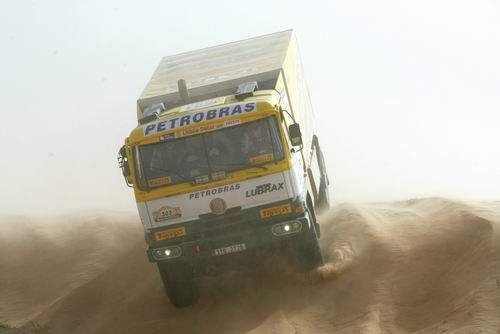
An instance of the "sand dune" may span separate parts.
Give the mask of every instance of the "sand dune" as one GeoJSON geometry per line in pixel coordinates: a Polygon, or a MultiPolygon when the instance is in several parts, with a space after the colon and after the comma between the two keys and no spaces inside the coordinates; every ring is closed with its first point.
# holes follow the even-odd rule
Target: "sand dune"
{"type": "Polygon", "coordinates": [[[0,322],[23,328],[23,332],[68,333],[402,333],[500,333],[500,203],[466,203],[436,198],[362,205],[339,205],[322,219],[322,246],[329,262],[327,266],[307,275],[296,274],[284,264],[267,261],[261,268],[233,272],[203,279],[204,295],[196,306],[177,310],[168,302],[155,266],[147,262],[140,223],[135,215],[109,212],[86,213],[53,218],[9,217],[0,223],[0,322]]]}

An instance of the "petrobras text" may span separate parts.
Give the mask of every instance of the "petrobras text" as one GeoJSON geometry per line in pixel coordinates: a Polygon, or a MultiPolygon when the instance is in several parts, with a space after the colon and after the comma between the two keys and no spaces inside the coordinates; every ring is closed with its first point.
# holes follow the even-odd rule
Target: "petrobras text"
{"type": "Polygon", "coordinates": [[[143,129],[145,137],[151,135],[161,132],[175,129],[205,121],[220,119],[227,117],[253,112],[257,110],[255,101],[250,103],[232,105],[210,110],[173,118],[153,124],[146,125],[143,129]]]}

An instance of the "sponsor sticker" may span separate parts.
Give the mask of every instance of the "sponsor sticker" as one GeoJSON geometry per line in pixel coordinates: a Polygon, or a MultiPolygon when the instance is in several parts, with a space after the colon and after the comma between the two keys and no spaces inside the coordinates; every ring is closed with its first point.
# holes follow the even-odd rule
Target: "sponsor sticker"
{"type": "Polygon", "coordinates": [[[160,141],[167,141],[175,139],[176,137],[175,133],[171,133],[167,134],[160,136],[160,141]]]}
{"type": "Polygon", "coordinates": [[[255,165],[260,164],[266,162],[272,161],[274,158],[273,154],[271,153],[267,154],[264,154],[248,158],[251,165],[255,165]]]}
{"type": "Polygon", "coordinates": [[[224,126],[227,127],[228,127],[241,124],[241,120],[239,119],[234,119],[232,120],[228,120],[224,122],[224,126]]]}
{"type": "Polygon", "coordinates": [[[218,123],[214,124],[211,124],[199,126],[197,127],[193,127],[181,130],[176,132],[176,136],[179,137],[183,137],[187,136],[215,130],[224,127],[223,123],[218,123]]]}
{"type": "Polygon", "coordinates": [[[214,181],[217,180],[223,179],[226,178],[226,172],[222,170],[223,171],[217,171],[212,173],[211,176],[214,181]]]}
{"type": "Polygon", "coordinates": [[[238,116],[258,111],[256,102],[248,102],[250,103],[234,104],[199,112],[183,116],[174,117],[167,120],[163,120],[156,123],[144,125],[143,128],[143,133],[145,137],[167,131],[178,129],[189,126],[195,125],[198,123],[213,120],[221,120],[227,117],[238,116]]]}
{"type": "Polygon", "coordinates": [[[171,183],[171,178],[170,176],[166,176],[166,177],[157,178],[149,180],[148,179],[148,183],[149,187],[154,187],[158,186],[167,185],[171,183]]]}
{"type": "Polygon", "coordinates": [[[268,218],[281,215],[289,214],[292,212],[291,205],[289,204],[283,204],[285,205],[281,205],[273,207],[260,210],[260,217],[263,218],[268,218]]]}
{"type": "Polygon", "coordinates": [[[180,130],[175,133],[175,137],[183,137],[192,135],[206,132],[216,130],[227,127],[229,127],[241,124],[241,120],[239,119],[232,119],[234,120],[230,120],[220,123],[210,124],[198,126],[196,127],[192,127],[180,130]]]}
{"type": "Polygon", "coordinates": [[[153,213],[153,217],[155,222],[158,222],[171,219],[177,218],[182,216],[181,211],[179,207],[175,207],[166,206],[162,207],[158,210],[154,212],[153,213]]]}
{"type": "Polygon", "coordinates": [[[201,191],[197,192],[190,193],[189,196],[189,200],[203,198],[213,196],[220,194],[237,190],[239,190],[241,186],[239,183],[235,183],[237,184],[232,184],[228,185],[201,191]]]}
{"type": "Polygon", "coordinates": [[[170,239],[173,238],[184,236],[187,234],[185,227],[181,227],[177,228],[161,231],[155,233],[155,238],[157,241],[170,239]]]}
{"type": "Polygon", "coordinates": [[[280,182],[278,183],[269,183],[256,186],[254,189],[248,190],[246,192],[246,197],[252,197],[280,190],[284,190],[284,182],[280,182]]]}

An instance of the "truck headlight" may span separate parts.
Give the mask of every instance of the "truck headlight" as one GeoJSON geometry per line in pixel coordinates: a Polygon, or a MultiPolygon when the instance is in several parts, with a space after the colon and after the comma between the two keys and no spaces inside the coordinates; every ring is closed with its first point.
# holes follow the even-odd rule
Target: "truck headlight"
{"type": "Polygon", "coordinates": [[[181,256],[182,254],[182,249],[178,246],[171,246],[169,247],[161,248],[153,250],[153,255],[157,260],[168,259],[176,258],[181,256]]]}
{"type": "Polygon", "coordinates": [[[296,220],[292,221],[276,224],[272,226],[272,232],[275,236],[279,236],[286,235],[299,232],[302,228],[302,224],[299,220],[296,220]]]}

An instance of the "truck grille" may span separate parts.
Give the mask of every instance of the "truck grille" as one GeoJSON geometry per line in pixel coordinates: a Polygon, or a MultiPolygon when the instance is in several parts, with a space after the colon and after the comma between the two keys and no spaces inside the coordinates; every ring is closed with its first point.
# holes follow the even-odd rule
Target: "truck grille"
{"type": "Polygon", "coordinates": [[[225,214],[219,216],[212,214],[201,215],[200,220],[192,223],[194,225],[189,229],[193,232],[184,237],[186,241],[191,241],[209,238],[229,236],[230,235],[252,229],[254,224],[254,220],[250,216],[241,214],[241,207],[229,209],[225,214]]]}

